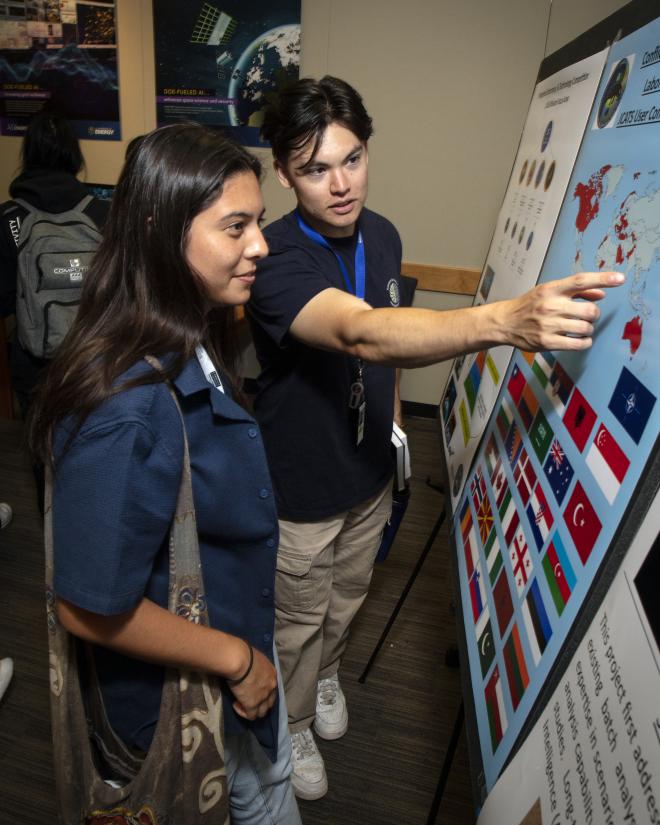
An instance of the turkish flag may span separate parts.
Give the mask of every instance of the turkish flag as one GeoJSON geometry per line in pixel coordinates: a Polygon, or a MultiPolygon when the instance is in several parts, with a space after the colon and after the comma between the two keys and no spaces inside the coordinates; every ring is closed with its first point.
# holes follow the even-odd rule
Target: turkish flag
{"type": "Polygon", "coordinates": [[[586,564],[602,527],[601,523],[584,490],[578,480],[564,513],[564,519],[574,542],[582,563],[586,564]]]}

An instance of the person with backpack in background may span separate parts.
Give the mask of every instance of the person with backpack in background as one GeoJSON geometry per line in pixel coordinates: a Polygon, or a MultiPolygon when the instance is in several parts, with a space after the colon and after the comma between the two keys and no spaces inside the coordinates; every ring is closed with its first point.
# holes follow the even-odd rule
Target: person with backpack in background
{"type": "Polygon", "coordinates": [[[10,346],[10,374],[22,415],[26,416],[37,379],[73,320],[79,299],[82,279],[92,253],[100,241],[100,233],[109,209],[109,203],[89,196],[86,186],[76,177],[84,168],[84,160],[78,140],[66,118],[55,112],[43,110],[32,117],[24,137],[21,152],[21,171],[8,187],[12,199],[0,205],[0,317],[17,316],[16,328],[10,346]]]}
{"type": "MultiPolygon", "coordinates": [[[[77,310],[84,274],[101,237],[100,231],[109,212],[109,203],[90,196],[85,185],[77,179],[85,164],[78,140],[66,118],[58,113],[42,110],[31,119],[25,134],[21,150],[21,171],[8,187],[11,199],[0,206],[0,317],[16,316],[16,326],[10,343],[9,362],[12,387],[18,401],[22,417],[26,417],[39,375],[70,327],[77,310]]],[[[44,467],[34,465],[39,511],[43,513],[44,467]]]]}

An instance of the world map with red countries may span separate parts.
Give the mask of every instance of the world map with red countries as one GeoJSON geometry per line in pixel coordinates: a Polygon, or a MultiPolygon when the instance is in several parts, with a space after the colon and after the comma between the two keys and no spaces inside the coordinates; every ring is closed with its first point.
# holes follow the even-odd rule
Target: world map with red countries
{"type": "Polygon", "coordinates": [[[628,297],[632,310],[631,316],[624,325],[621,337],[628,342],[631,356],[635,355],[642,344],[643,330],[652,313],[652,307],[644,296],[647,276],[654,262],[660,261],[660,176],[656,170],[632,173],[632,189],[628,178],[628,191],[621,182],[626,178],[624,166],[606,164],[593,173],[586,182],[578,182],[574,188],[573,197],[579,203],[575,221],[577,240],[575,259],[576,269],[614,270],[627,272],[630,285],[628,297]],[[593,267],[584,261],[585,233],[599,232],[593,256],[593,267]]]}

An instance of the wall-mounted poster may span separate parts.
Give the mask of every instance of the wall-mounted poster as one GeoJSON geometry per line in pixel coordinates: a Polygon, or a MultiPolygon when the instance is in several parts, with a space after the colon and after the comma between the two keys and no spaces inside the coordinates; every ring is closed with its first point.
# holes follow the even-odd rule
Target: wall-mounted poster
{"type": "MultiPolygon", "coordinates": [[[[602,50],[543,79],[535,87],[512,173],[499,215],[474,303],[477,305],[520,295],[536,283],[552,235],[606,59],[607,50],[602,50]]],[[[461,494],[473,458],[491,413],[512,353],[512,347],[501,346],[456,360],[442,401],[443,439],[453,509],[461,494]]],[[[557,271],[556,278],[570,274],[568,269],[557,271]]]]}
{"type": "Polygon", "coordinates": [[[78,138],[97,140],[117,140],[121,139],[119,111],[115,5],[114,0],[1,0],[0,5],[0,134],[22,137],[31,116],[45,105],[51,106],[68,117],[78,138]]]}
{"type": "Polygon", "coordinates": [[[157,120],[159,126],[180,120],[194,120],[214,127],[231,128],[233,137],[248,146],[261,146],[259,132],[268,95],[299,76],[301,29],[300,24],[301,0],[255,0],[249,3],[239,0],[194,1],[184,4],[174,0],[153,0],[155,37],[157,120]]]}
{"type": "Polygon", "coordinates": [[[658,149],[660,142],[660,83],[658,79],[660,23],[660,18],[613,44],[539,281],[551,280],[557,271],[615,269],[626,272],[627,284],[606,294],[593,346],[589,351],[527,354],[517,351],[504,378],[504,385],[458,507],[455,528],[468,657],[486,783],[489,788],[499,774],[554,665],[644,477],[644,471],[660,434],[660,324],[660,173],[658,149]]]}

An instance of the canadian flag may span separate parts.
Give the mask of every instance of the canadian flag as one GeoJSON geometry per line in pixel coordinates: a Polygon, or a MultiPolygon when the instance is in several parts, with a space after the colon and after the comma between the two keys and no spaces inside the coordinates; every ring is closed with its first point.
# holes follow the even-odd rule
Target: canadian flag
{"type": "Polygon", "coordinates": [[[586,463],[603,493],[611,505],[614,501],[630,464],[629,460],[605,426],[601,423],[591,446],[586,456],[586,463]]]}

